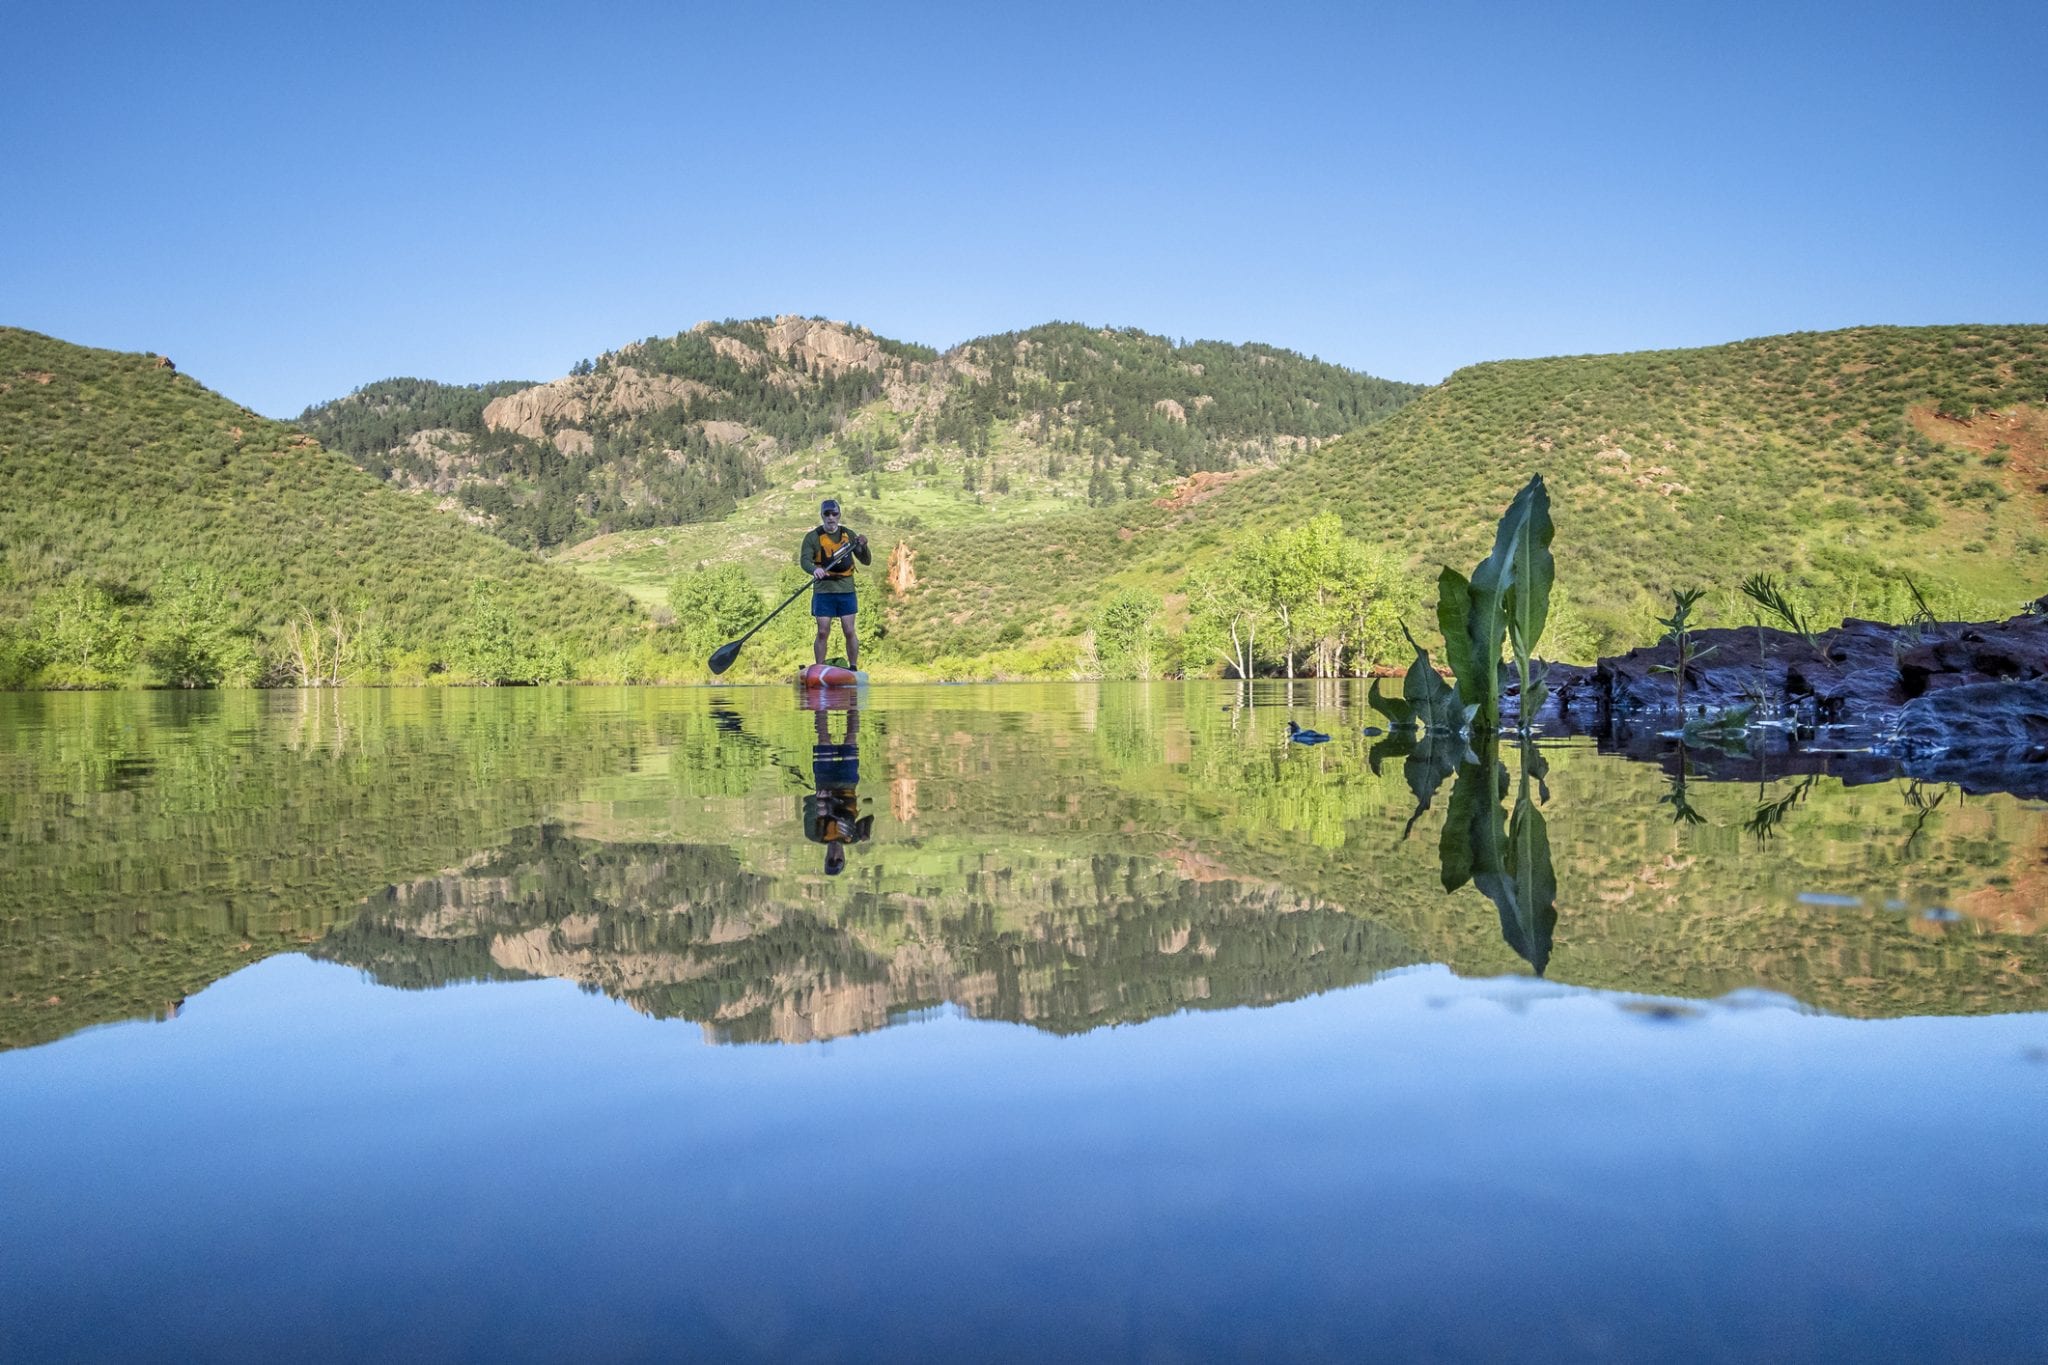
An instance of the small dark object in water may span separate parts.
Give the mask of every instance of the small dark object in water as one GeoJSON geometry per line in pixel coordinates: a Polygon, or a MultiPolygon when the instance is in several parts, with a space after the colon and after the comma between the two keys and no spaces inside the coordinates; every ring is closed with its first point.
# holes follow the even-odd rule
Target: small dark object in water
{"type": "Polygon", "coordinates": [[[1301,727],[1290,719],[1287,723],[1290,741],[1303,744],[1315,744],[1327,742],[1331,736],[1324,733],[1301,727]]]}
{"type": "Polygon", "coordinates": [[[1702,1012],[1696,1008],[1672,1002],[1649,1000],[1623,1002],[1619,1007],[1625,1012],[1639,1016],[1654,1022],[1669,1023],[1700,1017],[1702,1012]]]}
{"type": "Polygon", "coordinates": [[[1363,735],[1369,737],[1376,737],[1384,734],[1385,732],[1381,727],[1375,726],[1365,726],[1362,731],[1363,735]]]}

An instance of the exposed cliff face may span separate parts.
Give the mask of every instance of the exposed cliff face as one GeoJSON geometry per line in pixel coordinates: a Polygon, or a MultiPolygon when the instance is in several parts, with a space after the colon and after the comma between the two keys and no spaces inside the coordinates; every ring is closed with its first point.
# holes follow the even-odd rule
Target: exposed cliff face
{"type": "Polygon", "coordinates": [[[672,406],[688,399],[708,396],[712,390],[699,382],[675,376],[645,373],[628,365],[605,372],[562,378],[497,398],[484,407],[483,418],[486,427],[540,440],[563,428],[581,428],[594,419],[610,416],[629,417],[672,406]]]}
{"type": "Polygon", "coordinates": [[[806,369],[821,367],[828,373],[837,374],[853,369],[880,371],[888,365],[888,357],[873,337],[855,333],[843,323],[816,321],[798,317],[782,316],[767,331],[771,351],[784,355],[806,369]]]}

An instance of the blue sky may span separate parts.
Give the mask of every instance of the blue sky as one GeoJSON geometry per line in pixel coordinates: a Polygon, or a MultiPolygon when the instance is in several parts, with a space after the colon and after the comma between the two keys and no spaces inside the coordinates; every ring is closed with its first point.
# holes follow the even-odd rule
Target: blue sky
{"type": "Polygon", "coordinates": [[[1689,345],[1867,323],[2048,322],[2048,4],[858,5],[434,5],[177,5],[14,6],[0,53],[0,129],[7,147],[0,229],[0,320],[91,345],[162,352],[226,395],[276,417],[392,374],[460,381],[560,376],[578,358],[708,317],[819,313],[936,346],[1058,318],[1139,327],[1173,336],[1268,341],[1390,377],[1429,381],[1483,359],[1689,345]]]}

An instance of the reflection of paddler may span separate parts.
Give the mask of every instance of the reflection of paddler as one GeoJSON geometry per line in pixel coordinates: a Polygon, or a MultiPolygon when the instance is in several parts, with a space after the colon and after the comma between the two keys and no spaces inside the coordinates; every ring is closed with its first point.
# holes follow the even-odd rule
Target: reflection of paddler
{"type": "Polygon", "coordinates": [[[857,789],[859,781],[859,710],[849,707],[842,742],[833,743],[827,709],[815,711],[816,741],[813,748],[813,778],[815,791],[802,800],[805,838],[826,846],[824,872],[835,876],[844,869],[847,845],[867,840],[871,832],[874,816],[861,814],[857,789]]]}

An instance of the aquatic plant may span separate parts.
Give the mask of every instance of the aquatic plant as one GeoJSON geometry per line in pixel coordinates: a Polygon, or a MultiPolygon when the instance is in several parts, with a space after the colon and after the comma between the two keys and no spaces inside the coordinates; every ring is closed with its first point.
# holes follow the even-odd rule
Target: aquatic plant
{"type": "Polygon", "coordinates": [[[1746,747],[1748,722],[1754,710],[1754,702],[1711,713],[1703,713],[1683,723],[1680,734],[1683,743],[1702,743],[1727,750],[1740,751],[1746,747]]]}
{"type": "Polygon", "coordinates": [[[1493,733],[1500,725],[1500,669],[1504,642],[1512,648],[1520,685],[1520,726],[1525,731],[1544,698],[1543,669],[1533,663],[1533,653],[1547,617],[1555,567],[1549,549],[1554,532],[1542,477],[1538,474],[1518,493],[1498,525],[1493,550],[1468,579],[1446,566],[1439,576],[1438,620],[1460,699],[1471,712],[1470,727],[1477,733],[1493,733]]]}
{"type": "Polygon", "coordinates": [[[1690,617],[1692,609],[1705,594],[1706,588],[1695,588],[1673,591],[1674,609],[1672,616],[1658,619],[1667,629],[1667,639],[1673,643],[1677,656],[1674,664],[1654,665],[1651,671],[1670,674],[1674,677],[1676,708],[1683,725],[1684,721],[1684,696],[1687,674],[1692,665],[1715,651],[1719,646],[1708,646],[1703,649],[1696,648],[1691,634],[1690,617]]]}
{"type": "Polygon", "coordinates": [[[1416,642],[1404,624],[1401,629],[1415,653],[1403,681],[1402,698],[1384,697],[1379,690],[1379,679],[1373,679],[1368,698],[1369,704],[1384,716],[1393,730],[1412,730],[1420,723],[1431,731],[1463,731],[1471,715],[1452,686],[1446,683],[1430,662],[1426,649],[1416,642]]]}

